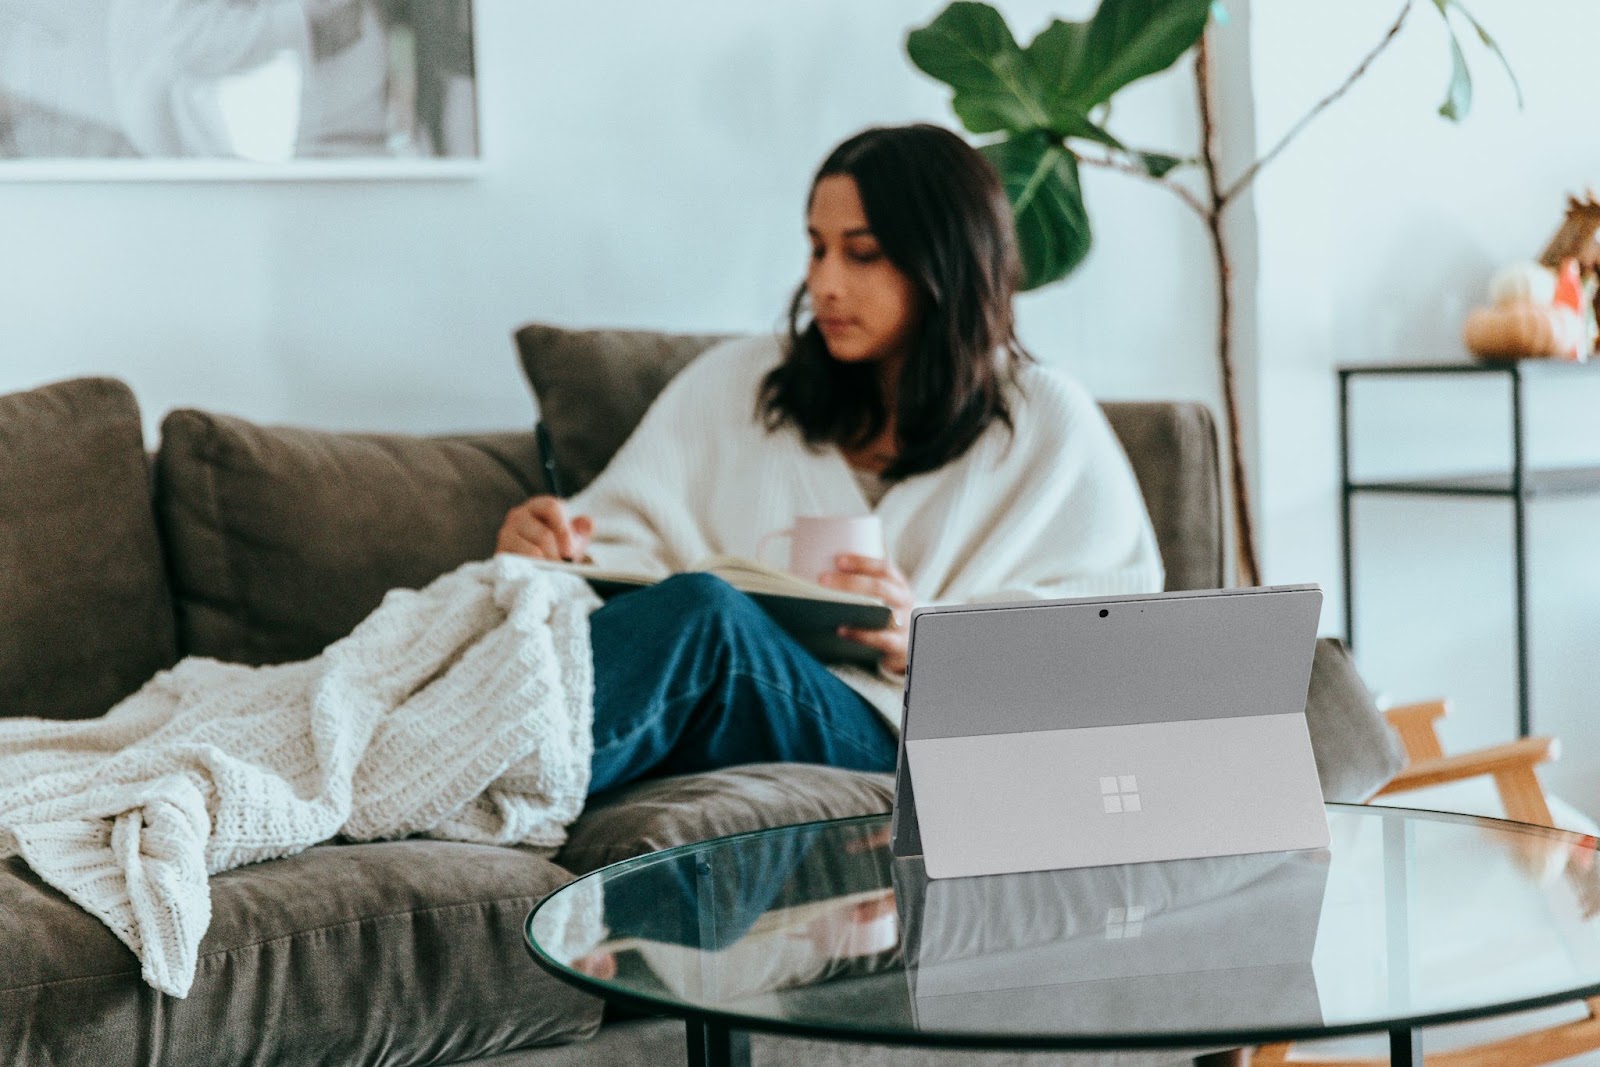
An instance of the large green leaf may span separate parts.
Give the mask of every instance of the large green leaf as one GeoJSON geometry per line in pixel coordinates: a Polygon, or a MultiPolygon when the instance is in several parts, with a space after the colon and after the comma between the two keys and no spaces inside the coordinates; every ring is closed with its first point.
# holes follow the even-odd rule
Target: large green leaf
{"type": "Polygon", "coordinates": [[[907,50],[913,62],[927,73],[959,90],[987,89],[998,81],[997,65],[1006,62],[1006,56],[1020,57],[1021,52],[1002,16],[989,4],[959,0],[951,4],[926,27],[911,32],[907,39],[907,50]]]}
{"type": "Polygon", "coordinates": [[[1048,126],[1050,117],[1044,102],[1045,94],[1034,71],[1001,15],[989,4],[960,1],[948,6],[932,23],[907,35],[906,50],[913,63],[929,75],[952,86],[956,93],[951,105],[967,129],[977,134],[1001,131],[1017,133],[1048,126]]]}
{"type": "Polygon", "coordinates": [[[1088,36],[1088,23],[1053,20],[1026,48],[1025,53],[1043,88],[1051,98],[1062,99],[1074,97],[1075,89],[1085,76],[1083,56],[1088,36]]]}
{"type": "Polygon", "coordinates": [[[1037,114],[1008,93],[984,93],[964,91],[955,93],[951,102],[952,109],[963,126],[971,133],[980,134],[1000,132],[1011,133],[1029,130],[1041,125],[1037,114]]]}
{"type": "Polygon", "coordinates": [[[1091,228],[1082,196],[1076,157],[1045,131],[1036,131],[985,146],[981,150],[999,170],[1013,209],[1024,272],[1023,290],[1031,290],[1065,277],[1083,261],[1092,244],[1091,228]]]}
{"type": "Polygon", "coordinates": [[[1076,69],[1051,82],[1061,87],[1061,97],[1084,111],[1110,98],[1115,92],[1134,81],[1168,68],[1201,38],[1211,12],[1212,0],[1103,0],[1086,29],[1076,69]]]}

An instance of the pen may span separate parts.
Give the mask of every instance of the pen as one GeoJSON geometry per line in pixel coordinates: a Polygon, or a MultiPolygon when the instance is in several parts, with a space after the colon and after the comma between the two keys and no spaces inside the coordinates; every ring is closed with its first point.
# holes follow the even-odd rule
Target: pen
{"type": "Polygon", "coordinates": [[[552,442],[546,425],[541,420],[535,427],[535,438],[547,491],[554,496],[565,497],[555,462],[552,442]]]}

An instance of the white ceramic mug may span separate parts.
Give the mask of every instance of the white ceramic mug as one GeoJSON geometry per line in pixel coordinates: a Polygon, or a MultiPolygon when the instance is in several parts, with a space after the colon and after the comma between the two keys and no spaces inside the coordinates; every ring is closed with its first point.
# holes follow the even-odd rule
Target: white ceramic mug
{"type": "Polygon", "coordinates": [[[757,545],[757,560],[763,562],[767,546],[776,539],[785,538],[791,540],[787,570],[798,577],[815,582],[836,568],[835,560],[838,555],[847,553],[874,558],[886,558],[882,522],[877,515],[814,515],[796,517],[793,527],[765,535],[757,545]]]}

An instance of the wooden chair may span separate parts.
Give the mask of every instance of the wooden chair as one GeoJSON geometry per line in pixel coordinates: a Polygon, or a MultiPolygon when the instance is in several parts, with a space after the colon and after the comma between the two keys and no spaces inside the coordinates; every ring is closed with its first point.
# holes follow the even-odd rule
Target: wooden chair
{"type": "MultiPolygon", "coordinates": [[[[1397,732],[1408,759],[1407,766],[1379,791],[1374,800],[1470,779],[1490,777],[1507,819],[1554,827],[1551,805],[1536,772],[1537,765],[1559,758],[1559,741],[1550,737],[1532,737],[1453,756],[1444,755],[1435,724],[1448,713],[1445,701],[1433,701],[1392,708],[1384,714],[1397,732]]],[[[1586,1017],[1529,1031],[1493,1041],[1425,1054],[1427,1067],[1529,1067],[1551,1063],[1600,1047],[1600,996],[1586,1000],[1586,1017]]],[[[1292,1056],[1290,1043],[1261,1046],[1246,1059],[1254,1067],[1287,1067],[1294,1064],[1314,1064],[1318,1067],[1384,1067],[1388,1057],[1352,1059],[1323,1058],[1313,1051],[1304,1056],[1292,1056]]]]}

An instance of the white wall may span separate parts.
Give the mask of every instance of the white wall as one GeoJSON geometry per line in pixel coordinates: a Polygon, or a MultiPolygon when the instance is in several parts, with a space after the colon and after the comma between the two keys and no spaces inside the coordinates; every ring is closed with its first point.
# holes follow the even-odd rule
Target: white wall
{"type": "MultiPolygon", "coordinates": [[[[476,180],[415,183],[160,183],[0,184],[0,392],[76,374],[113,374],[135,386],[151,431],[163,410],[192,405],[256,418],[337,428],[440,430],[524,425],[532,416],[508,334],[529,318],[570,324],[751,331],[775,326],[803,267],[802,201],[811,172],[828,148],[863,125],[924,119],[950,123],[946,90],[917,72],[903,55],[904,34],[942,9],[935,0],[810,0],[776,4],[731,0],[573,4],[542,0],[480,0],[480,73],[486,172],[476,180]]],[[[1192,266],[1204,252],[1200,229],[1171,194],[1118,175],[1097,172],[1086,177],[1101,242],[1088,267],[1069,284],[1022,300],[1023,338],[1045,358],[1069,365],[1106,396],[1214,397],[1207,347],[1210,290],[1192,266]]],[[[1193,141],[1188,81],[1177,75],[1136,88],[1118,112],[1119,130],[1152,147],[1193,141]]],[[[1083,13],[1093,4],[1021,0],[1003,6],[1025,40],[1057,12],[1083,13]]]]}
{"type": "MultiPolygon", "coordinates": [[[[1510,87],[1486,53],[1470,44],[1477,95],[1471,119],[1457,127],[1436,117],[1448,74],[1448,51],[1434,7],[1418,3],[1402,35],[1362,82],[1265,173],[1258,184],[1261,443],[1266,572],[1271,581],[1320,580],[1329,591],[1325,628],[1343,630],[1338,539],[1336,364],[1462,358],[1459,328],[1497,264],[1536,256],[1561,219],[1566,195],[1600,179],[1600,144],[1592,135],[1593,108],[1576,73],[1587,68],[1600,27],[1600,8],[1586,0],[1478,0],[1469,6],[1500,40],[1524,82],[1527,110],[1517,112],[1510,87]]],[[[1508,738],[1515,726],[1512,656],[1511,514],[1509,502],[1373,498],[1356,503],[1358,660],[1368,680],[1399,699],[1449,695],[1459,712],[1447,731],[1453,748],[1508,738]]],[[[1550,776],[1564,796],[1592,813],[1600,812],[1600,728],[1591,713],[1600,683],[1594,648],[1600,632],[1599,500],[1536,503],[1531,523],[1534,730],[1560,735],[1567,755],[1550,776]]],[[[1354,394],[1357,475],[1493,468],[1509,463],[1508,404],[1503,383],[1433,381],[1362,384],[1354,394]]],[[[1268,145],[1379,39],[1401,6],[1398,0],[1352,0],[1335,6],[1301,2],[1257,4],[1253,30],[1258,140],[1268,145]]],[[[1600,367],[1531,392],[1529,434],[1535,462],[1600,462],[1600,367]]]]}

